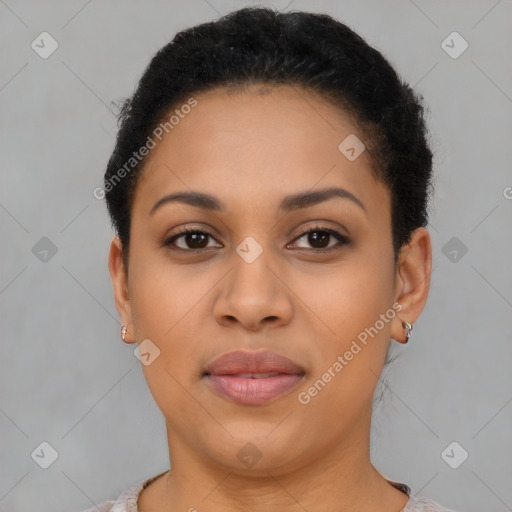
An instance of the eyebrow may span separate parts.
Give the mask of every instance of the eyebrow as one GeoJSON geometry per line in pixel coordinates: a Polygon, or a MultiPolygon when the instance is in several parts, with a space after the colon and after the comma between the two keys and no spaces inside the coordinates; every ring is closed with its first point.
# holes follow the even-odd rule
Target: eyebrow
{"type": "MultiPolygon", "coordinates": [[[[340,188],[326,188],[322,190],[301,192],[287,196],[280,202],[279,209],[282,211],[288,211],[310,207],[336,197],[349,200],[358,206],[366,212],[365,206],[360,199],[346,189],[340,188]]],[[[226,205],[216,197],[209,194],[195,191],[182,191],[163,196],[154,204],[149,213],[151,215],[159,208],[165,204],[176,202],[182,203],[207,210],[221,212],[226,211],[226,205]]]]}

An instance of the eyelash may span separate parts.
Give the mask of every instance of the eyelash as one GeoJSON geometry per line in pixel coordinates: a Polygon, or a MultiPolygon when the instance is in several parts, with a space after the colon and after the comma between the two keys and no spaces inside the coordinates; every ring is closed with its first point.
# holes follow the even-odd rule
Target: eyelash
{"type": "MultiPolygon", "coordinates": [[[[303,237],[311,233],[326,233],[337,239],[339,243],[327,248],[314,248],[310,249],[304,248],[299,248],[302,250],[306,250],[318,253],[326,253],[335,250],[341,249],[341,247],[350,243],[349,239],[335,230],[324,226],[315,226],[301,233],[293,241],[298,241],[303,237]]],[[[174,241],[188,234],[201,234],[209,237],[214,238],[211,234],[204,230],[185,227],[186,228],[181,228],[180,232],[165,240],[163,244],[165,247],[169,247],[173,250],[188,252],[195,252],[197,253],[206,251],[213,248],[193,249],[185,249],[173,246],[174,241]]]]}

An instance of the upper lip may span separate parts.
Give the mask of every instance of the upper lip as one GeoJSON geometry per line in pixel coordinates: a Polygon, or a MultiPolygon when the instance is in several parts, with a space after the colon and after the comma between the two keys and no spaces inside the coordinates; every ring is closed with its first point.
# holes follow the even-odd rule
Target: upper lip
{"type": "Polygon", "coordinates": [[[303,368],[291,360],[275,352],[266,350],[266,351],[251,352],[239,350],[224,354],[217,358],[206,366],[206,373],[210,375],[226,375],[268,373],[299,374],[301,375],[305,373],[303,368]]]}

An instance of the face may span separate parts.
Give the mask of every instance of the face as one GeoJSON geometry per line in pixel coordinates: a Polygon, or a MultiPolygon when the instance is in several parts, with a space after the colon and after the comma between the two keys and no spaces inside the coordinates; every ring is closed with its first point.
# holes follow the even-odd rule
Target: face
{"type": "Polygon", "coordinates": [[[429,245],[422,232],[423,249],[410,252],[409,266],[395,267],[392,243],[390,193],[386,186],[374,178],[366,150],[356,158],[338,148],[349,135],[365,140],[348,116],[311,92],[284,87],[261,90],[255,87],[240,93],[218,89],[194,96],[198,103],[152,150],[136,190],[132,212],[128,276],[123,273],[119,241],[112,241],[110,264],[118,310],[128,331],[127,341],[142,343],[150,364],[142,366],[151,393],[165,417],[172,459],[199,453],[202,460],[235,471],[269,471],[276,474],[311,463],[322,454],[333,457],[348,446],[364,446],[369,433],[372,397],[385,360],[390,337],[404,340],[401,320],[414,321],[426,299],[429,245]],[[220,356],[236,351],[245,352],[223,365],[210,365],[220,356]],[[424,273],[420,292],[414,285],[424,273]],[[201,201],[190,193],[209,195],[201,201]],[[253,470],[249,460],[260,459],[253,470]],[[262,359],[251,357],[269,351],[262,359]]]}

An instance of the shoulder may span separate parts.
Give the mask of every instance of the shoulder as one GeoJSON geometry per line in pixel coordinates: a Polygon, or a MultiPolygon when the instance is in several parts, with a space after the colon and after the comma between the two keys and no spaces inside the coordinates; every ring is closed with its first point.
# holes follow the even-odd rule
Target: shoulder
{"type": "Polygon", "coordinates": [[[442,506],[438,503],[430,499],[422,497],[415,496],[413,490],[409,485],[387,479],[389,483],[407,495],[409,499],[405,507],[399,512],[456,512],[442,506]]]}
{"type": "Polygon", "coordinates": [[[406,506],[402,512],[456,512],[451,509],[447,509],[436,502],[432,500],[427,498],[414,496],[410,496],[409,500],[406,506]]]}
{"type": "Polygon", "coordinates": [[[167,470],[157,475],[139,482],[123,492],[116,500],[108,500],[81,512],[137,512],[137,504],[138,498],[142,490],[155,480],[169,471],[167,470]]]}

